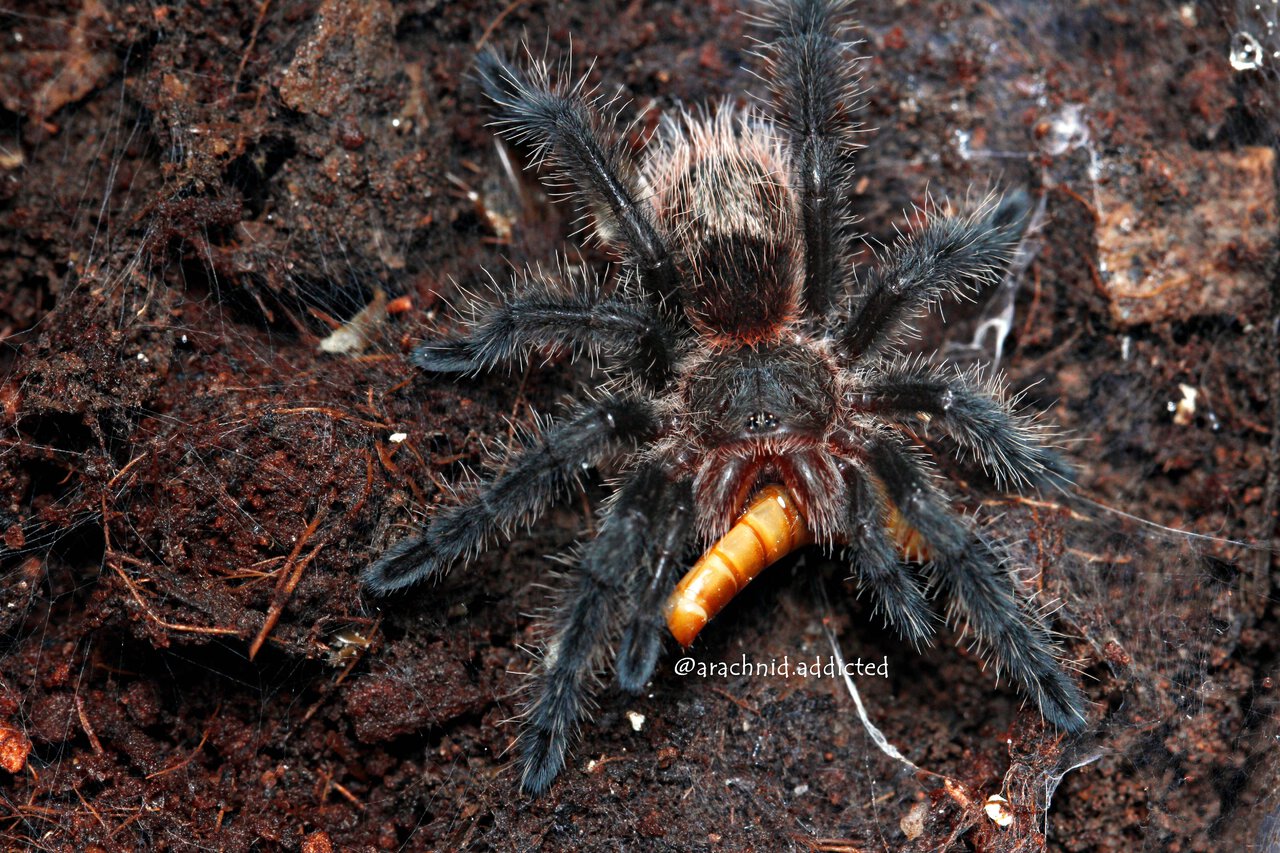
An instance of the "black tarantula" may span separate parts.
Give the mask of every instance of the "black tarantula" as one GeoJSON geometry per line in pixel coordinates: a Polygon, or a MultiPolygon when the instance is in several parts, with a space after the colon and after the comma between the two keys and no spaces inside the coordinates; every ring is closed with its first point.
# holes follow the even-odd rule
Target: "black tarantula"
{"type": "Polygon", "coordinates": [[[1016,414],[993,381],[896,354],[894,343],[906,324],[945,295],[967,292],[1004,274],[1027,220],[1027,195],[1015,193],[961,218],[934,213],[858,281],[852,271],[848,208],[852,120],[860,80],[841,0],[777,0],[762,6],[769,34],[760,51],[772,81],[773,115],[724,103],[711,110],[666,117],[640,165],[634,164],[582,87],[556,85],[544,62],[520,70],[490,51],[478,63],[501,135],[533,146],[537,160],[552,163],[623,266],[611,293],[569,274],[532,273],[478,314],[465,337],[421,345],[413,360],[427,372],[469,374],[555,346],[601,358],[608,381],[567,416],[527,440],[505,470],[450,507],[439,509],[419,536],[394,545],[362,575],[368,589],[383,594],[438,576],[565,493],[585,468],[613,460],[623,473],[596,538],[583,546],[538,673],[518,738],[523,789],[542,793],[561,770],[608,648],[620,637],[614,667],[620,687],[637,693],[652,675],[662,643],[663,606],[690,546],[723,535],[759,487],[780,482],[802,512],[814,541],[828,549],[845,542],[857,581],[903,638],[917,645],[932,636],[931,595],[946,599],[948,617],[967,626],[991,660],[1033,699],[1048,722],[1068,731],[1083,726],[1085,699],[1058,660],[1047,629],[1019,598],[1002,549],[955,511],[910,427],[927,421],[980,462],[1002,488],[1067,484],[1071,471],[1028,418],[1016,414]],[[924,563],[902,559],[886,529],[893,512],[928,546],[924,563]]]}

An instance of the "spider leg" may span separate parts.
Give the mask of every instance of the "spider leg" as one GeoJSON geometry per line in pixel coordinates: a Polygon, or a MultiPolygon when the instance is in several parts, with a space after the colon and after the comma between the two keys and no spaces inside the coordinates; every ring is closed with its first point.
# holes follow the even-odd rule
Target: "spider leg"
{"type": "Polygon", "coordinates": [[[804,304],[811,317],[822,318],[829,312],[839,294],[844,256],[842,232],[847,216],[844,203],[849,166],[850,135],[855,126],[847,117],[858,95],[859,64],[849,56],[850,44],[842,39],[844,3],[827,0],[783,0],[770,4],[764,16],[772,31],[772,39],[763,46],[761,55],[767,59],[778,119],[789,132],[794,171],[799,178],[806,260],[804,304]]]}
{"type": "Polygon", "coordinates": [[[1001,672],[1007,673],[1037,704],[1045,719],[1065,731],[1077,731],[1085,724],[1085,698],[1060,665],[1047,629],[1018,601],[1007,565],[982,535],[969,529],[956,517],[929,482],[929,476],[919,461],[899,443],[879,439],[867,446],[868,460],[874,473],[905,520],[923,536],[930,549],[929,573],[932,585],[946,594],[951,614],[968,625],[1001,672]]]}
{"type": "Polygon", "coordinates": [[[968,533],[950,510],[934,484],[934,477],[916,453],[912,451],[900,440],[883,435],[864,445],[864,452],[871,472],[884,487],[885,496],[898,510],[907,523],[919,533],[933,553],[954,553],[964,546],[968,533]]]}
{"type": "Polygon", "coordinates": [[[607,139],[604,120],[593,110],[584,96],[582,80],[570,87],[553,86],[545,63],[534,63],[527,74],[491,49],[477,57],[478,70],[486,92],[497,108],[495,116],[499,132],[510,140],[532,143],[538,160],[550,160],[581,193],[589,211],[597,218],[609,242],[618,243],[638,266],[642,286],[659,308],[674,317],[678,306],[678,278],[673,257],[652,223],[647,206],[637,201],[637,190],[629,176],[635,172],[621,146],[607,139]]]}
{"type": "Polygon", "coordinates": [[[859,392],[862,396],[856,404],[856,409],[890,417],[915,417],[926,415],[961,446],[972,452],[1000,486],[1029,484],[1038,487],[1071,483],[1073,468],[1058,452],[1043,443],[1041,433],[1030,419],[1015,414],[994,383],[956,372],[949,376],[935,366],[919,361],[909,361],[873,373],[859,392]]]}
{"type": "Polygon", "coordinates": [[[843,511],[845,507],[843,495],[846,490],[840,464],[831,454],[821,451],[806,450],[791,454],[782,469],[782,478],[802,507],[810,531],[816,543],[830,542],[844,533],[843,511]]]}
{"type": "Polygon", "coordinates": [[[493,535],[523,519],[532,520],[555,497],[566,490],[585,466],[594,465],[625,443],[641,441],[658,430],[658,418],[650,402],[626,398],[607,398],[578,409],[571,417],[556,424],[522,451],[501,474],[483,485],[463,503],[439,511],[420,535],[395,544],[361,574],[364,586],[377,594],[389,593],[441,574],[456,562],[479,552],[493,535]]]}
{"type": "Polygon", "coordinates": [[[569,743],[576,735],[584,708],[589,701],[594,678],[617,623],[621,604],[630,592],[629,579],[650,550],[654,525],[649,507],[662,504],[671,485],[660,465],[646,465],[634,472],[620,490],[597,538],[584,548],[570,593],[560,610],[564,614],[545,653],[542,669],[536,677],[531,700],[518,739],[523,790],[536,795],[544,792],[563,767],[569,743]]]}
{"type": "Polygon", "coordinates": [[[617,295],[602,299],[593,287],[578,287],[569,292],[561,282],[530,273],[513,292],[504,294],[473,321],[468,335],[457,339],[425,342],[413,352],[413,361],[424,370],[446,373],[471,373],[487,370],[506,360],[526,360],[533,349],[546,347],[603,352],[623,359],[624,366],[653,390],[661,388],[671,375],[675,346],[674,334],[650,306],[617,295]]]}
{"type": "Polygon", "coordinates": [[[619,687],[630,693],[639,694],[652,675],[660,652],[666,628],[664,616],[665,603],[679,578],[678,574],[671,570],[672,564],[680,561],[684,555],[693,518],[691,486],[688,480],[673,486],[670,500],[655,533],[658,538],[651,571],[637,571],[633,579],[631,595],[633,610],[622,636],[615,661],[616,676],[619,687]]]}
{"type": "Polygon", "coordinates": [[[1012,259],[1030,209],[1027,193],[1019,191],[1005,196],[998,204],[980,209],[968,217],[931,217],[924,227],[898,242],[883,263],[871,272],[836,343],[848,359],[858,359],[889,344],[895,332],[946,293],[960,293],[976,284],[994,282],[1012,259]]]}
{"type": "Polygon", "coordinates": [[[846,534],[851,547],[848,553],[859,580],[860,587],[869,590],[886,622],[894,627],[900,636],[917,647],[928,642],[933,632],[932,617],[924,592],[910,567],[899,558],[885,530],[885,507],[876,489],[867,476],[857,465],[845,465],[843,472],[847,487],[848,503],[846,521],[846,534]]]}
{"type": "Polygon", "coordinates": [[[1035,701],[1046,720],[1063,731],[1079,731],[1085,724],[1086,700],[1078,687],[1062,668],[1047,630],[1041,621],[1020,604],[1014,593],[1007,566],[984,536],[969,530],[966,545],[956,553],[936,555],[928,565],[932,583],[946,594],[952,616],[965,622],[996,663],[997,670],[1005,673],[1035,701]]]}

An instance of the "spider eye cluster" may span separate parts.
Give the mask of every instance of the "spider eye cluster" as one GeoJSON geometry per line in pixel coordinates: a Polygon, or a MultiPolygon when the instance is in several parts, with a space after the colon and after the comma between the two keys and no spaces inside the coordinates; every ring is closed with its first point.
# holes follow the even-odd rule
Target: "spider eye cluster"
{"type": "Polygon", "coordinates": [[[775,430],[779,423],[777,418],[772,412],[762,411],[748,415],[745,426],[748,433],[755,434],[771,433],[775,430]]]}

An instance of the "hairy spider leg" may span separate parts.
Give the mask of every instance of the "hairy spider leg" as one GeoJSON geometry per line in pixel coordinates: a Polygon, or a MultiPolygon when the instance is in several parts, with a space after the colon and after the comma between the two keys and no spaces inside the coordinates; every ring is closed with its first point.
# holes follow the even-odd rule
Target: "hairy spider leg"
{"type": "Polygon", "coordinates": [[[970,628],[981,645],[989,651],[997,666],[1034,699],[1046,720],[1066,731],[1079,731],[1085,723],[1085,698],[1062,668],[1047,630],[1035,616],[1027,612],[1016,596],[1008,567],[984,537],[958,520],[930,482],[928,471],[901,442],[885,438],[864,446],[871,469],[907,523],[921,533],[931,552],[926,568],[932,586],[945,594],[950,615],[970,628]]]}
{"type": "Polygon", "coordinates": [[[658,417],[653,405],[647,401],[612,396],[576,409],[568,418],[553,425],[515,457],[503,473],[478,488],[475,493],[461,503],[438,512],[421,535],[397,543],[364,571],[361,578],[366,587],[382,595],[443,574],[453,563],[468,559],[481,550],[494,535],[522,520],[533,520],[552,499],[565,492],[586,466],[595,465],[627,444],[633,446],[657,433],[658,417]]]}
{"type": "Polygon", "coordinates": [[[656,517],[661,519],[655,530],[657,549],[652,558],[652,570],[638,571],[633,575],[631,599],[633,609],[620,641],[615,660],[616,681],[621,689],[634,694],[641,692],[653,673],[661,650],[664,628],[664,605],[677,581],[673,565],[681,562],[686,551],[694,519],[691,483],[687,479],[674,484],[670,492],[671,501],[656,517]]]}
{"type": "Polygon", "coordinates": [[[869,273],[855,301],[854,310],[837,339],[837,348],[849,359],[856,360],[884,349],[903,325],[922,313],[929,305],[945,294],[960,293],[979,284],[994,282],[1011,261],[1030,209],[1027,193],[1020,191],[1005,196],[998,204],[964,217],[932,216],[923,227],[896,243],[883,262],[869,273]]]}
{"type": "MultiPolygon", "coordinates": [[[[891,515],[875,485],[856,464],[845,464],[842,471],[847,486],[846,536],[850,546],[847,556],[855,571],[860,589],[871,591],[877,613],[905,640],[917,647],[928,642],[933,632],[932,615],[923,589],[911,566],[899,557],[899,550],[905,553],[915,531],[903,531],[901,522],[895,524],[899,516],[891,515]],[[899,534],[900,545],[897,549],[888,532],[899,534]],[[888,518],[890,530],[885,529],[888,518]]],[[[910,558],[925,556],[914,551],[903,554],[910,558]]]]}
{"type": "Polygon", "coordinates": [[[845,4],[814,0],[784,0],[769,5],[764,16],[771,29],[771,39],[762,46],[761,56],[767,61],[776,117],[788,132],[793,156],[792,169],[800,184],[799,191],[806,259],[803,298],[809,317],[821,320],[828,315],[842,290],[847,255],[843,230],[847,221],[847,183],[851,169],[850,136],[856,126],[849,118],[859,94],[860,65],[850,54],[851,44],[843,40],[845,4]]]}
{"type": "Polygon", "coordinates": [[[966,543],[953,553],[938,553],[926,566],[932,584],[945,595],[952,620],[965,622],[995,662],[998,672],[1004,672],[1034,700],[1046,720],[1063,731],[1074,732],[1084,728],[1086,702],[1083,694],[1061,665],[1048,631],[1037,617],[1027,611],[1014,594],[1007,565],[984,536],[953,521],[966,535],[966,543]]]}
{"type": "Polygon", "coordinates": [[[491,48],[477,58],[478,70],[486,92],[497,108],[495,115],[498,132],[511,140],[533,144],[538,160],[550,160],[577,189],[609,242],[618,244],[639,269],[641,285],[658,310],[671,319],[679,317],[679,284],[676,266],[664,239],[653,226],[647,205],[637,201],[638,193],[629,176],[636,172],[620,146],[605,134],[605,122],[584,99],[582,81],[561,91],[554,90],[545,64],[535,62],[528,76],[491,48]]]}
{"type": "Polygon", "coordinates": [[[621,361],[621,365],[653,391],[663,387],[671,376],[675,354],[675,335],[652,306],[617,294],[602,299],[595,289],[579,287],[569,292],[562,281],[549,280],[543,275],[528,274],[510,291],[502,294],[475,319],[467,335],[456,339],[428,341],[414,350],[413,361],[424,370],[445,373],[478,373],[504,362],[524,362],[536,348],[567,348],[577,352],[603,353],[621,361]]]}
{"type": "Polygon", "coordinates": [[[927,416],[931,424],[936,424],[960,446],[970,451],[1001,488],[1029,485],[1040,488],[1071,483],[1073,469],[1059,453],[1042,442],[1038,431],[1029,419],[1015,414],[994,388],[984,388],[972,378],[956,373],[949,375],[936,366],[916,360],[909,361],[879,369],[869,375],[859,390],[859,399],[855,404],[856,410],[896,418],[927,416]]]}
{"type": "Polygon", "coordinates": [[[871,473],[884,487],[885,495],[907,523],[918,532],[930,548],[938,552],[949,553],[959,548],[964,542],[963,528],[958,529],[949,510],[943,513],[935,511],[946,506],[946,502],[939,497],[933,474],[927,467],[921,455],[911,448],[895,434],[886,431],[869,441],[863,440],[863,451],[871,473]]]}
{"type": "Polygon", "coordinates": [[[622,605],[630,591],[630,577],[636,566],[642,565],[654,547],[654,525],[650,507],[665,503],[672,485],[661,465],[643,465],[629,476],[603,522],[598,536],[584,547],[568,596],[559,610],[563,615],[545,652],[541,666],[532,686],[533,698],[525,711],[525,723],[517,739],[521,768],[521,784],[525,791],[536,795],[544,792],[563,767],[569,742],[576,736],[585,705],[589,702],[593,680],[616,629],[622,605]]]}

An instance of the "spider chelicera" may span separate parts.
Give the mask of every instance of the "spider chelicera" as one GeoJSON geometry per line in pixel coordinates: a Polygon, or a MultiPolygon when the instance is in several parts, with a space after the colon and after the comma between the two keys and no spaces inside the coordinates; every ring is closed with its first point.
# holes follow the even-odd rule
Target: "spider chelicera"
{"type": "Polygon", "coordinates": [[[621,265],[610,289],[583,272],[531,270],[477,313],[465,337],[425,343],[413,355],[418,366],[434,373],[474,374],[547,348],[565,348],[600,360],[606,380],[569,413],[525,441],[505,469],[432,517],[421,534],[390,547],[362,576],[368,589],[383,594],[442,574],[570,490],[584,468],[610,462],[622,473],[596,537],[582,546],[537,674],[518,738],[523,788],[541,793],[560,772],[610,648],[619,686],[638,692],[652,675],[662,645],[664,604],[691,549],[724,534],[762,486],[780,484],[803,517],[813,541],[830,549],[845,543],[854,575],[901,637],[917,645],[932,636],[931,594],[945,601],[948,617],[971,630],[984,654],[1034,701],[1047,721],[1067,731],[1083,726],[1085,700],[1059,661],[1046,626],[1020,598],[999,544],[955,511],[912,428],[926,421],[979,461],[1002,489],[1068,484],[1071,471],[1030,418],[1015,413],[996,382],[896,351],[906,324],[946,295],[969,292],[1002,277],[1022,236],[1029,204],[1024,192],[989,200],[964,217],[932,212],[864,275],[853,275],[848,205],[858,75],[842,1],[780,0],[761,6],[768,35],[760,47],[772,89],[773,110],[737,109],[728,104],[666,117],[640,163],[634,163],[581,84],[556,83],[545,63],[532,60],[520,69],[492,51],[479,57],[479,70],[502,136],[532,146],[535,161],[551,164],[621,265]],[[927,560],[905,559],[889,531],[891,517],[922,541],[927,560]]]}

